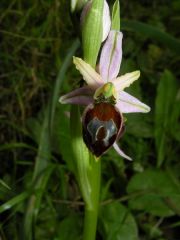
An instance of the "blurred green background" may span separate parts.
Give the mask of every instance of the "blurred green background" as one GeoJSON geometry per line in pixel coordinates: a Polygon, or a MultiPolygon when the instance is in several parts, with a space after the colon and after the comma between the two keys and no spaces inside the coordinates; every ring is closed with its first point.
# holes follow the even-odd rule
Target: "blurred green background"
{"type": "MultiPolygon", "coordinates": [[[[21,239],[30,240],[63,240],[67,239],[80,240],[82,235],[83,213],[83,204],[74,173],[74,164],[70,146],[69,124],[67,114],[70,106],[63,106],[58,103],[59,96],[79,86],[81,78],[72,63],[72,55],[82,56],[82,51],[79,40],[79,14],[70,14],[70,2],[66,0],[8,0],[0,0],[0,86],[1,90],[0,101],[0,236],[1,240],[17,240],[21,239]]],[[[180,212],[180,123],[180,91],[178,79],[180,75],[180,42],[178,38],[180,31],[180,0],[137,0],[129,1],[121,0],[121,28],[124,34],[123,43],[123,59],[120,74],[141,69],[141,78],[127,90],[150,106],[152,110],[147,114],[126,114],[126,132],[120,142],[122,149],[135,160],[128,162],[118,156],[112,148],[102,158],[102,176],[101,199],[97,236],[97,240],[179,240],[180,212]]],[[[108,1],[112,7],[113,1],[108,1]]]]}

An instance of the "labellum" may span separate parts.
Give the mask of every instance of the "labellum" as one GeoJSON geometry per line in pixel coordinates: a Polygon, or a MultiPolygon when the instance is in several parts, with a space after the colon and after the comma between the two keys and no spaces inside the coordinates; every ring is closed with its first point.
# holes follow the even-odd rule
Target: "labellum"
{"type": "Polygon", "coordinates": [[[121,131],[123,128],[123,118],[119,110],[115,106],[116,101],[113,93],[112,88],[114,90],[111,83],[107,83],[100,89],[95,93],[95,97],[94,103],[87,106],[83,115],[83,138],[88,148],[95,156],[99,157],[113,145],[120,135],[121,131]]]}

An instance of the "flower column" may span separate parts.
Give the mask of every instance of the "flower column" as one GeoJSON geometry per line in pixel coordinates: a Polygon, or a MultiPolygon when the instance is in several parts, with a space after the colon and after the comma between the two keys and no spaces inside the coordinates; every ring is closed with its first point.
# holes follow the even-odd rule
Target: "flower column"
{"type": "MultiPolygon", "coordinates": [[[[71,120],[70,124],[72,140],[72,146],[75,160],[77,168],[77,177],[82,195],[84,200],[85,206],[84,228],[83,235],[83,240],[94,240],[96,237],[96,232],[98,213],[99,198],[100,180],[100,166],[101,162],[94,157],[87,149],[83,141],[82,136],[82,128],[80,120],[79,107],[77,106],[72,106],[71,111],[71,120]]],[[[83,13],[82,18],[83,23],[82,26],[82,36],[83,50],[84,58],[89,65],[93,68],[95,68],[98,54],[102,40],[103,30],[102,24],[103,22],[104,0],[94,0],[87,4],[83,13]]],[[[107,2],[106,7],[107,9],[107,2]]]]}

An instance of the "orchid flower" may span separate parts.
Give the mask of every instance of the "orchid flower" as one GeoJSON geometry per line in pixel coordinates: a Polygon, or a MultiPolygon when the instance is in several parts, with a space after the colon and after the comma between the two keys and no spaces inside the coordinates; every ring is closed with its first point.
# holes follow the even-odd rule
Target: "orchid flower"
{"type": "MultiPolygon", "coordinates": [[[[140,77],[140,71],[134,71],[121,76],[117,76],[119,72],[122,58],[122,41],[123,35],[121,31],[111,30],[105,43],[103,47],[101,52],[100,59],[98,67],[98,72],[94,69],[87,63],[80,58],[74,57],[73,61],[77,69],[81,74],[87,85],[77,89],[65,95],[60,97],[60,103],[65,104],[73,104],[86,105],[93,104],[94,100],[103,87],[109,82],[113,84],[115,91],[115,106],[121,114],[126,113],[139,112],[146,113],[150,111],[150,107],[146,105],[128,93],[123,90],[129,86],[140,77]]],[[[123,152],[119,147],[115,141],[113,146],[119,155],[129,160],[133,160],[123,152]]]]}

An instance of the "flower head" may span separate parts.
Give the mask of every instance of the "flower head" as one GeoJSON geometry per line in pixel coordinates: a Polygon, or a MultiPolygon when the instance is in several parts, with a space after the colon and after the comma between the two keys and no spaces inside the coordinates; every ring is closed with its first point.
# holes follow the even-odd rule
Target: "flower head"
{"type": "MultiPolygon", "coordinates": [[[[116,142],[121,134],[123,125],[122,113],[141,112],[149,112],[150,108],[136,98],[124,91],[125,88],[129,86],[140,77],[140,71],[134,71],[118,77],[117,76],[119,72],[122,58],[122,40],[123,36],[121,32],[113,30],[111,30],[101,52],[100,59],[98,67],[98,71],[96,71],[87,63],[80,58],[74,57],[73,61],[76,67],[82,75],[87,85],[77,89],[61,97],[59,101],[64,104],[68,103],[73,104],[88,105],[83,116],[93,108],[94,119],[89,119],[87,129],[89,126],[89,132],[92,139],[91,143],[98,141],[98,137],[103,139],[103,146],[105,146],[105,152],[112,144],[119,155],[131,161],[131,158],[124,153],[119,147],[116,142]],[[104,115],[101,114],[101,120],[96,119],[95,115],[99,115],[98,111],[104,111],[104,115]],[[108,120],[107,115],[105,107],[106,107],[110,117],[108,120]],[[119,120],[115,117],[117,116],[116,111],[120,115],[119,120]],[[101,106],[98,105],[98,110],[94,107],[101,102],[101,106]],[[114,110],[109,106],[110,105],[114,106],[114,110]],[[113,116],[111,117],[113,111],[115,111],[113,116]]],[[[98,145],[95,147],[99,148],[102,146],[98,145]]],[[[85,140],[86,144],[90,149],[86,140],[85,140]]],[[[94,155],[100,155],[99,153],[94,155]]]]}

